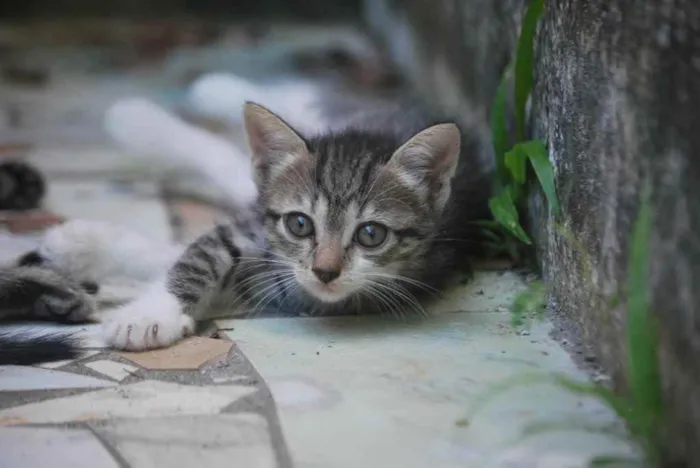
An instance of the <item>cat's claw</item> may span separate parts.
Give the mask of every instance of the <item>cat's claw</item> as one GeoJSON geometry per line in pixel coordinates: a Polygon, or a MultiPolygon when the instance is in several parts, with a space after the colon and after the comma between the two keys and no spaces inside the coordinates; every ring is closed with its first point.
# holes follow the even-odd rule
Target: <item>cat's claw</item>
{"type": "Polygon", "coordinates": [[[167,347],[194,333],[195,327],[195,322],[190,316],[183,313],[173,297],[171,301],[164,301],[158,304],[146,304],[150,301],[136,301],[116,309],[112,311],[103,324],[103,337],[107,345],[113,348],[128,351],[141,351],[167,347]],[[152,307],[143,307],[148,305],[152,307]]]}

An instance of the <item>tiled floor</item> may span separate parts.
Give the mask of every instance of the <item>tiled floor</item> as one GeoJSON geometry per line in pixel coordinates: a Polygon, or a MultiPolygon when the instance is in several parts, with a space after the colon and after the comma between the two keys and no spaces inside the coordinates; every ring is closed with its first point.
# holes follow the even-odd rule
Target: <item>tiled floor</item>
{"type": "MultiPolygon", "coordinates": [[[[563,349],[549,337],[550,323],[539,323],[527,332],[515,332],[509,325],[508,304],[525,285],[515,272],[480,272],[469,285],[455,289],[434,306],[435,318],[416,322],[366,318],[291,318],[218,321],[208,332],[166,350],[137,354],[97,351],[79,360],[32,367],[0,367],[0,467],[14,468],[65,467],[113,468],[188,467],[271,467],[330,468],[493,467],[552,468],[583,467],[591,455],[627,453],[632,449],[614,438],[584,431],[564,430],[522,436],[536,424],[575,421],[608,426],[617,423],[608,409],[545,382],[514,388],[488,403],[481,400],[504,378],[531,372],[559,372],[578,379],[586,379],[563,349]]],[[[176,102],[189,74],[223,67],[256,76],[274,71],[288,72],[291,48],[324,46],[337,39],[357,46],[363,42],[343,29],[298,26],[275,28],[268,41],[251,45],[239,29],[221,31],[215,44],[151,52],[162,59],[124,52],[102,55],[98,64],[69,46],[50,56],[42,46],[23,50],[24,63],[51,69],[51,81],[42,86],[4,82],[0,111],[20,113],[19,123],[0,120],[0,145],[22,143],[24,157],[38,166],[51,180],[45,209],[62,217],[107,220],[138,229],[163,242],[191,239],[222,214],[217,210],[172,194],[188,182],[155,177],[107,141],[99,124],[102,110],[115,98],[137,92],[165,102],[176,102]]],[[[12,233],[0,231],[2,261],[29,249],[36,243],[36,232],[12,233]]]]}

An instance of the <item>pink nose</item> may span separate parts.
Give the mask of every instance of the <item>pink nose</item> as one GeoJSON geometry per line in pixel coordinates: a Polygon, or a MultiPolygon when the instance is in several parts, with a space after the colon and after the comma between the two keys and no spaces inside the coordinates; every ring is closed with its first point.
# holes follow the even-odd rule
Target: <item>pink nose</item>
{"type": "Polygon", "coordinates": [[[329,283],[340,276],[340,271],[335,269],[313,268],[312,271],[317,276],[319,280],[325,284],[329,283]]]}

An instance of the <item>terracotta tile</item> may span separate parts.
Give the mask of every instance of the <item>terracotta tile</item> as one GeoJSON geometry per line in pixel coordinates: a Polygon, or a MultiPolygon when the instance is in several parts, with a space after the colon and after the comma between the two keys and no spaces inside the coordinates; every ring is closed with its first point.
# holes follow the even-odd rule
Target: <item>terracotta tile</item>
{"type": "Polygon", "coordinates": [[[234,343],[228,341],[195,336],[186,339],[169,348],[162,349],[139,353],[119,353],[118,355],[146,369],[155,370],[197,369],[207,362],[229,351],[234,343]]]}
{"type": "Polygon", "coordinates": [[[171,215],[174,219],[174,229],[177,240],[181,242],[185,242],[193,240],[214,226],[217,221],[228,218],[226,212],[222,210],[207,204],[195,201],[181,200],[171,200],[168,204],[170,209],[171,215]]]}
{"type": "Polygon", "coordinates": [[[27,211],[12,212],[10,211],[0,211],[0,226],[4,226],[12,233],[25,233],[35,231],[43,230],[55,225],[60,224],[67,220],[63,217],[45,210],[31,210],[27,211]]]}
{"type": "Polygon", "coordinates": [[[31,147],[29,144],[19,143],[5,143],[0,145],[0,159],[7,158],[20,159],[26,156],[29,151],[31,147]]]}

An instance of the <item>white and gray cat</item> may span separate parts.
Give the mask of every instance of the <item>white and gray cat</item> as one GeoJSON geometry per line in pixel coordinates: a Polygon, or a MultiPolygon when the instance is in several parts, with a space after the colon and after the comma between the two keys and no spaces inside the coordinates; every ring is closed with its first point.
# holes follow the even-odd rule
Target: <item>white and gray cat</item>
{"type": "Polygon", "coordinates": [[[393,105],[355,112],[340,120],[324,121],[317,96],[305,89],[296,94],[288,85],[284,92],[295,96],[291,104],[270,90],[263,91],[235,77],[216,75],[197,82],[190,93],[197,109],[237,124],[242,117],[252,157],[223,138],[187,124],[145,100],[130,100],[117,103],[107,114],[106,127],[116,140],[136,153],[205,175],[223,192],[238,214],[232,222],[221,224],[186,247],[166,246],[159,261],[148,264],[144,275],[140,244],[130,234],[110,232],[108,227],[91,228],[91,223],[69,223],[52,231],[36,255],[44,265],[62,272],[75,281],[93,281],[100,285],[126,283],[134,287],[122,299],[126,303],[99,314],[102,337],[108,346],[120,349],[141,350],[168,346],[194,331],[195,322],[213,312],[221,314],[253,313],[270,308],[278,312],[309,310],[319,313],[389,313],[422,312],[421,296],[438,291],[481,249],[474,221],[488,217],[489,174],[479,157],[481,149],[473,138],[464,138],[454,123],[429,119],[420,107],[393,105]],[[137,246],[127,256],[116,251],[125,246],[137,246]],[[261,103],[244,103],[249,97],[261,103]]]}

